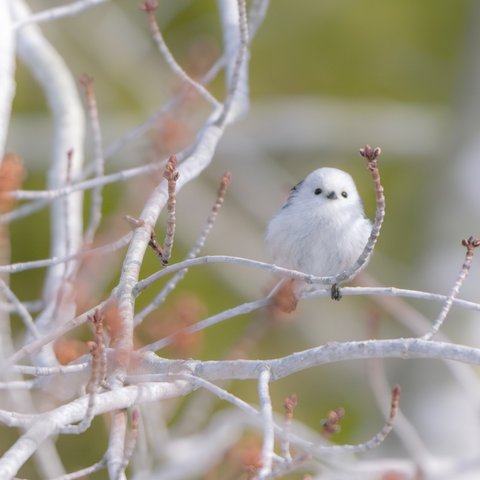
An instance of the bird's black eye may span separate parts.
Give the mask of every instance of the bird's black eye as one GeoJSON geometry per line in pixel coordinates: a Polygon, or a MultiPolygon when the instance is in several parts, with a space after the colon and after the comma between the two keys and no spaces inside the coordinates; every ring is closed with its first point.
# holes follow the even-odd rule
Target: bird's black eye
{"type": "Polygon", "coordinates": [[[341,193],[342,197],[346,198],[348,197],[348,193],[346,191],[342,191],[341,193]]]}
{"type": "Polygon", "coordinates": [[[317,195],[320,195],[322,193],[322,189],[320,188],[316,188],[314,192],[316,196],[317,195]]]}

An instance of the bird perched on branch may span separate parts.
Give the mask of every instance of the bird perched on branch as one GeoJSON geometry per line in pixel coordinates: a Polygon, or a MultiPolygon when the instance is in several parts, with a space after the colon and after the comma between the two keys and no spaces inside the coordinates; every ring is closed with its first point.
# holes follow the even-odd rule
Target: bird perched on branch
{"type": "MultiPolygon", "coordinates": [[[[366,245],[372,229],[371,221],[366,217],[361,200],[352,177],[340,169],[324,167],[313,171],[302,181],[292,188],[286,202],[274,216],[268,226],[266,234],[267,249],[273,261],[276,265],[318,276],[334,276],[354,266],[366,245]]],[[[332,298],[340,299],[338,289],[332,287],[332,298]]]]}

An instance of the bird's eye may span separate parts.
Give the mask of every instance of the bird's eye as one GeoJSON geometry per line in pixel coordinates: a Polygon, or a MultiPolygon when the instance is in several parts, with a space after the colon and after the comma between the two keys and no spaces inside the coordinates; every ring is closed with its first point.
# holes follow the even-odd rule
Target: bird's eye
{"type": "Polygon", "coordinates": [[[320,195],[322,193],[322,189],[320,188],[316,188],[314,192],[316,196],[317,195],[320,195]]]}
{"type": "Polygon", "coordinates": [[[348,193],[346,191],[342,191],[341,193],[342,197],[346,198],[348,197],[348,193]]]}

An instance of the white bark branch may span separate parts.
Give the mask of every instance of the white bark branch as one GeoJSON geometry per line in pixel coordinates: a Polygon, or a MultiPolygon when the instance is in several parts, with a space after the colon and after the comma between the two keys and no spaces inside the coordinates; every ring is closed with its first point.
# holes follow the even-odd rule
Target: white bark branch
{"type": "Polygon", "coordinates": [[[42,11],[28,16],[16,22],[15,27],[18,29],[31,23],[41,23],[51,21],[70,16],[76,15],[80,12],[99,4],[106,2],[107,0],[79,0],[68,5],[61,6],[42,11]]]}
{"type": "Polygon", "coordinates": [[[263,430],[263,443],[261,455],[261,468],[258,474],[258,479],[264,479],[271,473],[273,460],[274,448],[274,442],[275,438],[274,433],[273,412],[269,390],[270,372],[267,366],[261,372],[258,379],[258,389],[260,404],[260,411],[262,416],[263,430]]]}
{"type": "Polygon", "coordinates": [[[0,163],[4,156],[13,99],[15,94],[15,39],[13,27],[13,22],[9,0],[0,0],[0,12],[2,12],[0,16],[0,48],[1,52],[0,59],[0,163]]]}

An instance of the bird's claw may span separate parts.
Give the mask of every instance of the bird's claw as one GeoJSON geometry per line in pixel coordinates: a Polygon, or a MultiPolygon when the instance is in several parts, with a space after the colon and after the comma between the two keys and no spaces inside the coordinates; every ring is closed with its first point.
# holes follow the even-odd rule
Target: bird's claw
{"type": "Polygon", "coordinates": [[[333,284],[331,288],[331,297],[333,300],[340,301],[342,297],[342,295],[339,287],[337,284],[333,284]]]}

